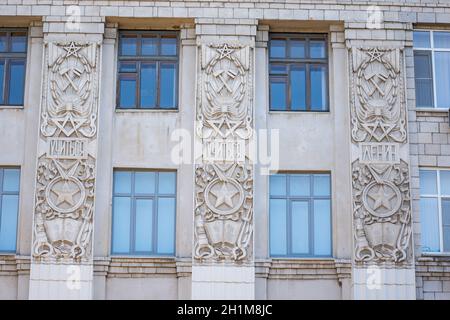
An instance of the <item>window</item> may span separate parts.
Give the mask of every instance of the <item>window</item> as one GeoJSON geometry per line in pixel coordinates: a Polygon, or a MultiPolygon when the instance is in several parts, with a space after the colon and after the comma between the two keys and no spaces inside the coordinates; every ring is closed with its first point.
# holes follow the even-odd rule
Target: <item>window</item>
{"type": "Polygon", "coordinates": [[[313,35],[295,34],[271,34],[269,49],[269,72],[270,94],[270,111],[328,111],[328,75],[327,43],[325,35],[317,34],[313,35]]]}
{"type": "Polygon", "coordinates": [[[114,172],[112,250],[112,254],[155,255],[173,255],[175,244],[176,178],[176,172],[152,171],[125,171],[119,170],[114,172]]]}
{"type": "Polygon", "coordinates": [[[17,220],[18,216],[19,194],[20,170],[16,168],[0,168],[0,252],[16,252],[16,242],[17,220]]]}
{"type": "Polygon", "coordinates": [[[427,170],[420,170],[420,207],[422,238],[422,252],[450,252],[450,170],[427,170]]]}
{"type": "Polygon", "coordinates": [[[178,58],[178,40],[177,33],[173,32],[150,32],[144,31],[140,32],[121,31],[119,45],[118,88],[117,107],[123,109],[177,109],[178,58]]]}
{"type": "Polygon", "coordinates": [[[27,39],[27,35],[26,31],[18,30],[0,29],[0,105],[19,106],[23,105],[24,99],[25,72],[26,62],[27,39]]]}
{"type": "Polygon", "coordinates": [[[270,221],[270,256],[331,256],[331,215],[330,174],[277,174],[270,176],[270,197],[269,201],[270,221]]]}
{"type": "Polygon", "coordinates": [[[450,109],[450,31],[414,31],[413,35],[414,57],[415,82],[416,92],[416,106],[420,108],[441,108],[450,109]]]}

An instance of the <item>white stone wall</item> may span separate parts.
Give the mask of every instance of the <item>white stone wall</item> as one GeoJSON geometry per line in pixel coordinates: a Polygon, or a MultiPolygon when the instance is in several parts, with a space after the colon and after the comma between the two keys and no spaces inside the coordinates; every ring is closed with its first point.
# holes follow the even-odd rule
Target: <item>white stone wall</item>
{"type": "Polygon", "coordinates": [[[136,1],[0,0],[0,27],[28,27],[29,34],[24,108],[0,108],[0,165],[21,166],[21,180],[17,250],[17,255],[0,255],[0,298],[27,299],[28,295],[37,140],[41,92],[43,41],[45,35],[59,40],[69,37],[103,37],[102,52],[98,162],[93,246],[94,252],[94,299],[141,298],[189,299],[191,295],[192,230],[194,173],[192,165],[173,165],[170,159],[171,147],[170,132],[177,127],[193,131],[196,100],[196,84],[192,80],[196,70],[196,38],[201,35],[205,41],[232,37],[238,40],[255,39],[255,128],[260,129],[280,128],[280,170],[331,171],[332,182],[333,260],[270,259],[268,252],[268,177],[255,174],[255,223],[254,242],[256,299],[302,298],[351,299],[351,264],[353,251],[350,164],[350,126],[348,46],[405,46],[406,95],[408,110],[413,224],[416,264],[417,298],[448,298],[450,275],[447,258],[420,258],[420,224],[418,208],[418,166],[450,166],[448,115],[444,113],[428,113],[415,110],[412,35],[413,24],[450,24],[450,4],[448,0],[343,1],[251,0],[136,1]],[[177,222],[176,255],[175,259],[110,257],[112,178],[113,168],[177,169],[177,222]],[[117,50],[117,30],[122,28],[178,29],[181,39],[178,111],[115,111],[117,50]],[[268,68],[267,41],[269,31],[324,32],[329,34],[329,88],[330,112],[322,114],[310,113],[287,114],[268,111],[268,68]],[[383,21],[378,29],[367,29],[368,7],[376,4],[383,13],[383,21]],[[75,31],[67,27],[67,15],[70,5],[77,5],[81,14],[80,29],[75,31]]]}

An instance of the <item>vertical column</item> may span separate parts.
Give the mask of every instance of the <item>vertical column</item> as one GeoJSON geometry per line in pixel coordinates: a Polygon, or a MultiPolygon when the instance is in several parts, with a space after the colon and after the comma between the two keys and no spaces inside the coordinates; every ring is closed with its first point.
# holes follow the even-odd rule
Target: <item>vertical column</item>
{"type": "Polygon", "coordinates": [[[97,147],[98,100],[99,88],[101,36],[97,35],[74,34],[69,36],[46,34],[44,42],[43,74],[38,139],[32,250],[29,298],[34,299],[91,299],[93,276],[92,239],[95,194],[97,147]]]}
{"type": "Polygon", "coordinates": [[[355,299],[415,299],[415,275],[412,250],[412,230],[408,147],[407,138],[407,126],[404,79],[404,64],[403,49],[396,47],[383,48],[377,47],[353,47],[349,50],[351,90],[351,137],[353,213],[354,254],[352,276],[353,294],[355,299]]]}
{"type": "MultiPolygon", "coordinates": [[[[192,274],[192,299],[253,299],[255,277],[253,247],[253,165],[250,161],[249,147],[253,132],[254,119],[253,110],[253,90],[254,38],[240,40],[236,37],[218,37],[219,41],[211,43],[208,38],[198,37],[197,98],[195,134],[197,145],[202,149],[195,165],[194,248],[192,274]]],[[[200,29],[214,27],[204,24],[200,29]]]]}

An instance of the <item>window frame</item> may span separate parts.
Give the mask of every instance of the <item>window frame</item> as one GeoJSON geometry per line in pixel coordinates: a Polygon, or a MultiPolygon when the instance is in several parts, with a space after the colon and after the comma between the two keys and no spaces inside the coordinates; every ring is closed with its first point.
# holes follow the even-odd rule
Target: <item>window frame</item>
{"type": "Polygon", "coordinates": [[[0,231],[1,229],[1,220],[3,208],[2,205],[2,201],[3,195],[17,195],[18,199],[17,208],[17,213],[15,233],[15,246],[14,250],[0,250],[0,254],[16,254],[17,250],[18,232],[19,227],[20,205],[20,197],[21,179],[22,173],[20,167],[12,166],[0,166],[0,231]],[[4,171],[6,169],[12,169],[19,170],[19,175],[18,179],[19,187],[17,192],[9,191],[3,191],[4,171]]]}
{"type": "Polygon", "coordinates": [[[27,28],[0,28],[0,33],[6,33],[6,43],[7,47],[5,52],[0,52],[0,61],[4,61],[4,67],[3,74],[0,74],[0,76],[4,82],[3,83],[3,88],[0,88],[0,94],[3,98],[3,101],[0,101],[0,108],[15,107],[20,107],[24,106],[25,100],[25,88],[27,72],[28,44],[28,32],[27,28]],[[23,82],[22,103],[15,104],[9,102],[10,98],[9,93],[11,76],[10,74],[11,66],[11,62],[15,61],[23,61],[24,69],[23,78],[23,82]],[[25,39],[25,47],[24,52],[12,52],[11,49],[12,45],[11,38],[11,33],[24,33],[25,39]]]}
{"type": "Polygon", "coordinates": [[[116,93],[116,110],[121,110],[125,111],[134,110],[147,110],[170,111],[177,111],[179,108],[179,86],[180,44],[180,36],[178,31],[174,30],[127,30],[119,30],[118,39],[117,70],[116,93]],[[149,64],[155,64],[156,81],[155,96],[155,106],[146,108],[141,106],[141,88],[140,84],[141,78],[141,65],[146,63],[149,64]],[[174,106],[169,108],[160,106],[160,79],[161,81],[160,66],[165,63],[170,63],[175,65],[175,69],[174,106]],[[135,75],[136,83],[135,106],[126,108],[120,107],[120,81],[122,75],[130,77],[135,75]],[[142,45],[140,40],[143,35],[153,36],[158,39],[156,55],[138,55],[137,53],[141,51],[142,45]],[[136,55],[121,55],[122,49],[122,35],[135,35],[137,39],[136,49],[136,55]],[[160,39],[165,36],[176,39],[176,55],[172,56],[166,55],[160,55],[161,47],[160,39]],[[136,72],[120,72],[120,66],[121,62],[132,62],[136,63],[136,72]]]}
{"type": "Polygon", "coordinates": [[[286,33],[272,32],[269,34],[268,55],[268,70],[269,112],[311,112],[330,113],[330,98],[329,94],[330,90],[329,67],[329,38],[327,33],[286,33]],[[325,82],[326,86],[325,95],[325,110],[311,110],[311,79],[310,75],[311,67],[318,66],[325,66],[325,82]],[[292,66],[304,67],[305,71],[305,110],[292,110],[292,92],[290,82],[290,71],[292,66]],[[290,52],[290,40],[305,40],[305,58],[271,58],[270,54],[272,42],[272,40],[286,40],[286,53],[290,52]],[[273,109],[271,104],[272,98],[271,82],[272,78],[282,78],[286,79],[286,109],[282,110],[273,109]],[[325,58],[306,58],[306,55],[309,55],[310,41],[319,40],[325,42],[325,58]],[[271,73],[271,65],[282,65],[286,66],[286,74],[281,74],[271,73]]]}
{"type": "Polygon", "coordinates": [[[176,170],[164,169],[160,170],[156,169],[124,168],[118,168],[113,170],[112,188],[111,219],[111,247],[110,252],[111,256],[116,257],[124,256],[129,257],[176,257],[176,242],[177,220],[177,196],[178,174],[176,170]],[[157,203],[159,198],[172,198],[175,200],[174,221],[174,234],[173,236],[174,244],[172,253],[157,253],[158,221],[158,205],[157,203]],[[129,246],[128,252],[114,252],[113,244],[114,244],[114,197],[122,197],[130,199],[130,223],[129,246]],[[152,210],[153,214],[152,219],[152,251],[135,251],[136,241],[136,209],[135,202],[139,199],[153,199],[152,210]],[[135,174],[138,172],[155,172],[155,193],[151,194],[135,194],[135,174]],[[159,173],[168,173],[166,172],[175,173],[175,179],[174,194],[159,194],[158,189],[158,177],[159,173]],[[123,193],[115,193],[115,183],[114,174],[117,172],[127,172],[131,173],[131,191],[129,194],[123,193]]]}
{"type": "MultiPolygon", "coordinates": [[[[450,48],[434,48],[434,32],[448,32],[450,35],[450,30],[446,29],[413,29],[413,32],[428,32],[430,36],[430,48],[417,47],[417,48],[413,46],[413,59],[415,56],[416,51],[423,53],[425,52],[429,53],[431,57],[431,61],[432,89],[433,90],[432,95],[433,102],[432,106],[425,106],[417,107],[417,92],[415,87],[416,103],[416,108],[420,109],[429,110],[434,110],[447,111],[450,109],[450,105],[445,107],[437,107],[437,93],[435,83],[436,76],[435,67],[435,52],[450,52],[450,48]]],[[[416,83],[416,75],[414,75],[414,83],[416,83]]]]}
{"type": "MultiPolygon", "coordinates": [[[[450,253],[450,251],[444,251],[444,230],[442,210],[442,198],[450,200],[450,194],[446,195],[441,195],[441,190],[440,175],[441,171],[446,171],[450,173],[450,169],[446,168],[441,168],[419,167],[419,178],[420,176],[420,171],[432,171],[436,172],[436,188],[437,194],[422,194],[419,187],[420,201],[423,198],[433,199],[437,199],[438,212],[439,234],[439,251],[422,251],[423,253],[431,255],[434,254],[445,254],[450,253]]],[[[423,243],[421,243],[421,249],[423,249],[423,243]]],[[[419,185],[420,187],[420,178],[419,180],[419,185]]]]}
{"type": "Polygon", "coordinates": [[[333,204],[332,177],[331,172],[310,171],[306,172],[284,171],[280,171],[276,173],[269,175],[268,194],[269,192],[268,205],[268,210],[269,214],[268,221],[269,230],[268,242],[269,256],[273,258],[333,258],[333,212],[332,208],[333,204]],[[330,221],[330,254],[323,255],[321,254],[314,254],[314,211],[313,206],[314,200],[330,200],[330,221]],[[292,203],[293,201],[308,202],[308,254],[292,253],[292,203]],[[273,254],[271,250],[270,239],[271,241],[271,232],[270,228],[272,216],[270,210],[270,200],[277,199],[286,200],[286,231],[286,254],[273,254]],[[294,175],[305,175],[309,176],[309,184],[310,196],[291,196],[289,191],[290,189],[290,176],[294,175]],[[270,176],[285,175],[286,177],[286,195],[282,196],[272,196],[270,190],[270,176]],[[327,175],[329,178],[329,186],[330,194],[327,196],[316,196],[313,194],[314,190],[314,176],[319,176],[322,175],[327,175]]]}

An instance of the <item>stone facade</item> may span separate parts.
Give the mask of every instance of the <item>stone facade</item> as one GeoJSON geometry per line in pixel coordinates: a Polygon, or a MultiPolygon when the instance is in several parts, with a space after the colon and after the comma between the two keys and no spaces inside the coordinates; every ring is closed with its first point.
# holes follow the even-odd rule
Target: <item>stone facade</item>
{"type": "Polygon", "coordinates": [[[421,253],[420,195],[419,167],[450,168],[450,131],[448,111],[416,109],[412,34],[415,27],[450,29],[450,2],[446,0],[391,1],[267,0],[102,1],[36,0],[0,0],[0,27],[28,28],[28,42],[24,105],[20,107],[0,106],[0,166],[15,166],[21,169],[19,213],[16,254],[0,254],[0,299],[86,298],[101,299],[149,299],[232,298],[253,299],[450,299],[450,256],[421,253]],[[192,134],[194,142],[205,146],[212,136],[233,136],[248,148],[253,130],[279,129],[279,171],[318,171],[331,173],[332,258],[276,258],[269,255],[269,180],[265,163],[251,161],[249,154],[227,166],[200,158],[190,162],[173,163],[172,153],[177,144],[171,137],[172,132],[180,128],[192,134]],[[174,257],[111,256],[112,194],[114,168],[168,169],[177,171],[176,236],[174,257]],[[179,49],[178,110],[116,110],[118,32],[123,29],[179,30],[179,49]],[[283,113],[269,110],[268,73],[268,41],[271,32],[326,33],[328,41],[329,112],[283,113]],[[65,289],[67,278],[64,270],[71,266],[80,268],[82,288],[75,293],[65,289]],[[374,267],[381,275],[381,286],[374,290],[366,288],[374,267]],[[230,70],[232,84],[229,90],[221,90],[226,81],[220,77],[221,69],[230,70]],[[60,144],[75,144],[80,152],[68,154],[61,151],[60,144]],[[370,156],[370,148],[383,148],[385,157],[376,159],[370,156]],[[226,191],[233,199],[219,201],[217,195],[226,191]],[[75,78],[65,67],[75,65],[79,71],[75,78]],[[381,189],[385,199],[376,198],[381,189]],[[384,200],[382,208],[375,202],[384,200]]]}

